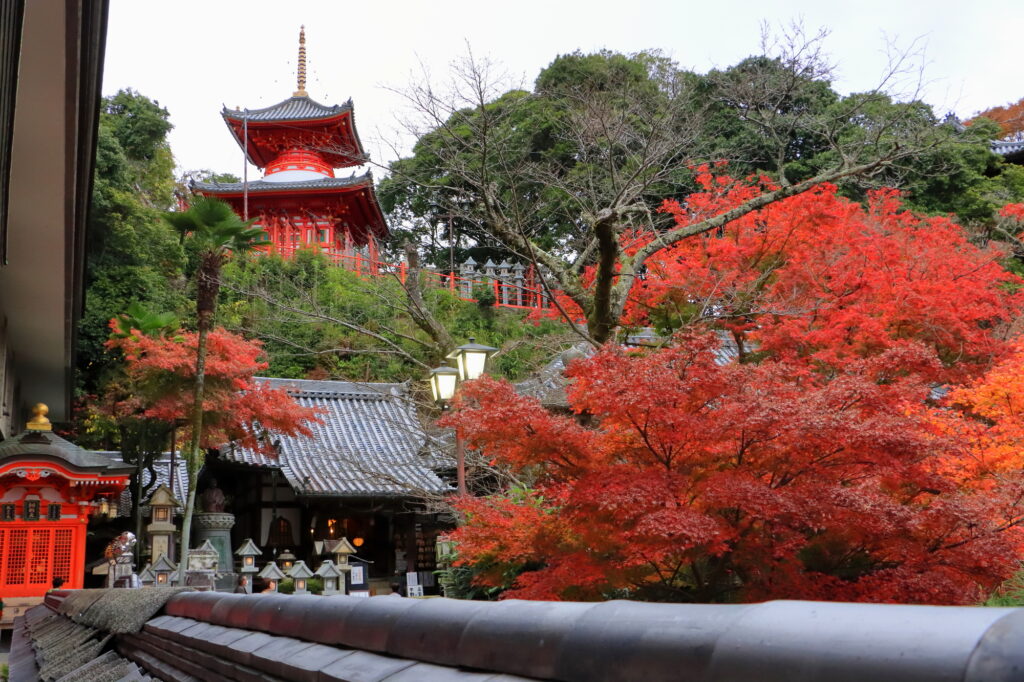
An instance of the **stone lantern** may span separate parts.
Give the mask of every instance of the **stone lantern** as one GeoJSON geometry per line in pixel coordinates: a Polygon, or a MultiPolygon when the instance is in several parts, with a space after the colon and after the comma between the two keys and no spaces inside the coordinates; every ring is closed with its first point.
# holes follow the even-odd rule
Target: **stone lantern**
{"type": "Polygon", "coordinates": [[[251,538],[246,538],[239,548],[234,551],[235,555],[241,557],[241,573],[247,575],[255,573],[258,571],[255,564],[256,558],[262,555],[262,551],[255,544],[251,538]]]}
{"type": "Polygon", "coordinates": [[[284,549],[286,550],[276,557],[281,561],[282,570],[287,572],[291,569],[295,562],[297,557],[292,553],[290,549],[284,549]]]}
{"type": "Polygon", "coordinates": [[[220,553],[207,538],[198,548],[189,550],[189,559],[186,568],[186,584],[199,590],[213,590],[215,586],[215,576],[218,569],[220,553]]]}
{"type": "Polygon", "coordinates": [[[149,543],[150,557],[154,558],[163,555],[173,560],[176,545],[175,538],[177,529],[174,523],[174,510],[182,505],[176,500],[169,489],[164,485],[160,485],[153,493],[148,501],[151,512],[151,523],[146,527],[149,543]]]}
{"type": "Polygon", "coordinates": [[[139,577],[139,581],[142,587],[153,587],[156,581],[156,576],[152,569],[150,564],[147,564],[140,572],[138,576],[139,577]]]}
{"type": "Polygon", "coordinates": [[[340,567],[335,565],[333,561],[326,559],[322,563],[315,573],[323,580],[323,589],[322,594],[326,596],[340,593],[339,585],[343,585],[344,573],[350,571],[351,567],[347,565],[340,567]]]}
{"type": "Polygon", "coordinates": [[[166,554],[161,554],[157,559],[150,569],[155,577],[154,585],[159,586],[169,586],[172,581],[172,575],[177,571],[177,566],[167,558],[166,554]]]}
{"type": "Polygon", "coordinates": [[[275,561],[271,561],[259,572],[258,576],[269,581],[269,588],[271,592],[277,592],[279,583],[282,580],[286,578],[286,576],[277,565],[275,561]]]}
{"type": "Polygon", "coordinates": [[[306,565],[304,561],[301,560],[296,562],[288,572],[288,576],[292,578],[294,582],[294,594],[309,594],[307,587],[307,581],[315,575],[306,565]]]}
{"type": "Polygon", "coordinates": [[[350,569],[343,568],[349,565],[349,557],[357,552],[355,547],[344,537],[334,542],[329,548],[329,552],[335,557],[335,561],[340,571],[346,571],[350,569]]]}

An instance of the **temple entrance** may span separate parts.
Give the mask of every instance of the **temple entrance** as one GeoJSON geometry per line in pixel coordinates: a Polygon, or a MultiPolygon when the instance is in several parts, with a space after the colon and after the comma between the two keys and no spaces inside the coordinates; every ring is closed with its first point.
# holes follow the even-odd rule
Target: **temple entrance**
{"type": "Polygon", "coordinates": [[[71,527],[67,524],[49,524],[28,526],[27,522],[20,527],[0,528],[0,579],[5,597],[34,596],[48,589],[56,577],[63,579],[69,588],[81,587],[81,570],[72,572],[72,567],[82,563],[82,558],[74,556],[74,549],[81,545],[80,538],[83,528],[71,527]]]}

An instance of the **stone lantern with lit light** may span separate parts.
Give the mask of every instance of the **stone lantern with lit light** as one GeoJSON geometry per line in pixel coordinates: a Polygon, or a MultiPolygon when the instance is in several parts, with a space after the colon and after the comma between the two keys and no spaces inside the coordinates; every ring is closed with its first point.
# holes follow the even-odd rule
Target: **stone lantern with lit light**
{"type": "Polygon", "coordinates": [[[281,567],[286,573],[291,569],[295,562],[297,557],[292,553],[290,549],[287,549],[276,558],[281,562],[281,567]]]}
{"type": "Polygon", "coordinates": [[[254,542],[251,538],[247,538],[242,544],[234,553],[241,558],[241,566],[240,573],[247,575],[252,574],[258,571],[255,564],[256,558],[262,555],[262,550],[256,546],[254,542]]]}
{"type": "Polygon", "coordinates": [[[343,537],[336,541],[328,547],[328,551],[335,557],[335,562],[340,570],[344,571],[349,570],[345,568],[349,565],[349,556],[356,554],[356,548],[349,542],[347,538],[343,537]]]}
{"type": "Polygon", "coordinates": [[[280,581],[288,577],[281,570],[274,561],[270,561],[258,574],[259,577],[269,581],[268,589],[272,592],[277,592],[280,581]]]}
{"type": "Polygon", "coordinates": [[[173,560],[175,553],[176,544],[175,539],[177,531],[174,521],[175,509],[181,506],[179,501],[175,499],[170,490],[164,485],[160,485],[150,497],[149,502],[151,521],[146,528],[149,541],[150,556],[154,558],[161,555],[165,555],[173,560]]]}
{"type": "Polygon", "coordinates": [[[339,586],[344,586],[344,573],[350,571],[351,567],[346,564],[340,567],[336,565],[329,559],[323,561],[315,574],[323,580],[323,587],[322,594],[327,596],[341,593],[339,586]]]}
{"type": "Polygon", "coordinates": [[[314,577],[315,573],[307,567],[304,561],[298,560],[291,568],[288,572],[288,576],[294,580],[294,594],[309,594],[308,589],[308,579],[314,577]]]}
{"type": "Polygon", "coordinates": [[[160,554],[157,559],[150,568],[155,578],[154,584],[157,586],[169,586],[171,583],[172,575],[177,570],[177,566],[164,554],[160,554]]]}

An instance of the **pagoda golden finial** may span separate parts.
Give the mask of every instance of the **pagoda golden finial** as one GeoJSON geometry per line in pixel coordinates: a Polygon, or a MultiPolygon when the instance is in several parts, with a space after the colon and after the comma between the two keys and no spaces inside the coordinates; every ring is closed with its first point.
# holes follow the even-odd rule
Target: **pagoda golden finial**
{"type": "Polygon", "coordinates": [[[306,54],[304,25],[300,27],[297,73],[297,89],[292,95],[296,97],[304,97],[308,96],[306,89],[306,54]]]}
{"type": "Polygon", "coordinates": [[[32,431],[52,431],[51,423],[46,416],[48,413],[48,406],[42,403],[38,403],[32,408],[33,418],[26,424],[26,429],[32,431]]]}

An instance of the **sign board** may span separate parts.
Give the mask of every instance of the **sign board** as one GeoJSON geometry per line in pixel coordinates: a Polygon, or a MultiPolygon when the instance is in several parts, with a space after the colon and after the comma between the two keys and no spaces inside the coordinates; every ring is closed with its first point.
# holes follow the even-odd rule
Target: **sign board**
{"type": "Polygon", "coordinates": [[[412,587],[420,585],[419,581],[419,577],[417,572],[406,572],[406,583],[407,587],[412,587]]]}
{"type": "Polygon", "coordinates": [[[353,564],[349,576],[351,585],[356,586],[365,584],[365,575],[364,573],[365,569],[363,565],[353,564]]]}
{"type": "Polygon", "coordinates": [[[411,585],[407,587],[407,597],[424,597],[424,590],[423,586],[415,585],[411,585]]]}

